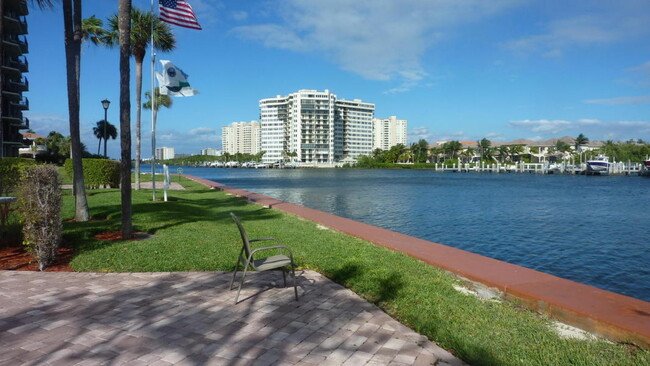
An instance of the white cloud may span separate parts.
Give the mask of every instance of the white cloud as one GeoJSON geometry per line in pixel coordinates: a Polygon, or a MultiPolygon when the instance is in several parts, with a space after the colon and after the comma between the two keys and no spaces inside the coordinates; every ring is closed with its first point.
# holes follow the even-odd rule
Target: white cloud
{"type": "Polygon", "coordinates": [[[188,133],[193,136],[198,135],[212,135],[217,133],[215,129],[214,128],[206,127],[200,127],[190,130],[188,133]]]}
{"type": "Polygon", "coordinates": [[[572,3],[572,10],[563,6],[560,12],[565,18],[551,19],[544,24],[545,32],[509,41],[503,44],[508,48],[521,53],[537,53],[549,57],[557,57],[562,56],[565,50],[577,46],[583,46],[602,45],[622,42],[650,35],[650,3],[643,0],[625,0],[621,1],[579,2],[572,3]]]}
{"type": "Polygon", "coordinates": [[[521,128],[534,132],[539,132],[556,134],[562,131],[569,129],[573,127],[573,123],[569,121],[561,120],[523,120],[519,121],[510,121],[509,126],[521,128]]]}
{"type": "Polygon", "coordinates": [[[622,81],[626,83],[637,86],[650,86],[650,61],[634,67],[627,68],[626,71],[632,74],[632,77],[622,81]]]}
{"type": "Polygon", "coordinates": [[[248,17],[248,13],[245,11],[233,11],[232,13],[231,11],[231,16],[234,20],[241,21],[246,20],[248,17]]]}
{"type": "Polygon", "coordinates": [[[620,97],[605,99],[600,99],[586,100],[585,103],[596,104],[615,105],[638,104],[645,104],[650,103],[650,96],[634,96],[630,97],[620,97]]]}
{"type": "Polygon", "coordinates": [[[25,115],[30,121],[30,125],[34,131],[38,134],[46,136],[48,135],[50,131],[56,131],[61,133],[64,135],[69,135],[69,122],[67,118],[58,115],[44,114],[34,111],[26,111],[25,115]]]}
{"type": "Polygon", "coordinates": [[[650,137],[650,122],[646,121],[604,121],[596,119],[579,119],[575,121],[559,120],[532,120],[510,121],[508,126],[539,133],[543,139],[555,137],[560,133],[569,133],[574,134],[583,133],[588,136],[593,140],[617,138],[621,140],[634,139],[641,138],[645,140],[650,137]]]}
{"type": "Polygon", "coordinates": [[[648,61],[643,64],[633,67],[626,69],[626,71],[637,72],[643,72],[650,73],[650,61],[648,61]]]}
{"type": "MultiPolygon", "coordinates": [[[[518,0],[496,0],[488,2],[479,0],[359,0],[352,2],[345,0],[313,1],[309,0],[284,0],[275,8],[282,21],[278,24],[266,24],[236,27],[231,31],[240,37],[260,42],[265,46],[321,55],[331,60],[344,70],[355,73],[372,80],[397,80],[417,82],[428,75],[421,65],[421,59],[425,51],[443,37],[449,29],[498,13],[520,1],[518,0]]],[[[411,87],[402,85],[387,92],[406,92],[411,87]]]]}

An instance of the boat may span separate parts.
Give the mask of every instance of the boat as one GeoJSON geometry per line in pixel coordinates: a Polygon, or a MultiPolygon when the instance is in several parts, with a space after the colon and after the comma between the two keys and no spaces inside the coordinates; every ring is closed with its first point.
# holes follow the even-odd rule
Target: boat
{"type": "Polygon", "coordinates": [[[589,160],[586,162],[587,168],[586,174],[600,175],[604,175],[609,174],[610,168],[612,163],[610,163],[607,156],[602,155],[598,155],[595,159],[589,160]]]}
{"type": "Polygon", "coordinates": [[[640,170],[639,171],[639,175],[642,176],[646,177],[650,177],[650,157],[643,162],[640,170]]]}

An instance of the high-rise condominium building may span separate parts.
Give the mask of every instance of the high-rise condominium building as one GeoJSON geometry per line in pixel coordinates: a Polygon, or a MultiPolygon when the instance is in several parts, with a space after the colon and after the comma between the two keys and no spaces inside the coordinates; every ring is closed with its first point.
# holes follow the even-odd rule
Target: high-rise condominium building
{"type": "Polygon", "coordinates": [[[252,154],[256,154],[260,152],[260,122],[253,121],[249,123],[243,122],[237,122],[233,123],[229,126],[222,127],[222,151],[225,153],[234,154],[239,153],[252,154]]]}
{"type": "Polygon", "coordinates": [[[175,148],[171,147],[161,147],[155,149],[155,158],[158,160],[165,160],[174,159],[175,157],[175,148]]]}
{"type": "Polygon", "coordinates": [[[221,151],[217,149],[211,148],[204,148],[206,149],[201,149],[201,155],[215,156],[219,156],[221,155],[221,151]]]}
{"type": "Polygon", "coordinates": [[[329,164],[348,158],[355,158],[362,154],[370,154],[372,147],[372,124],[375,106],[357,99],[353,100],[338,99],[331,91],[301,90],[286,96],[279,96],[260,100],[261,142],[261,150],[265,151],[263,162],[271,163],[281,160],[287,156],[293,155],[292,160],[306,163],[329,164]]]}
{"type": "Polygon", "coordinates": [[[397,119],[395,115],[385,119],[374,118],[373,143],[373,150],[378,148],[384,150],[388,150],[393,146],[400,144],[407,145],[407,120],[401,119],[397,119]]]}
{"type": "Polygon", "coordinates": [[[11,1],[0,1],[0,26],[2,37],[0,44],[0,70],[2,83],[0,83],[0,157],[18,157],[19,148],[27,147],[20,130],[29,129],[29,120],[23,116],[23,112],[29,109],[29,102],[23,95],[29,88],[29,82],[23,74],[28,72],[28,64],[24,54],[28,54],[28,44],[25,36],[28,32],[26,17],[28,13],[27,0],[13,0],[11,1]]]}

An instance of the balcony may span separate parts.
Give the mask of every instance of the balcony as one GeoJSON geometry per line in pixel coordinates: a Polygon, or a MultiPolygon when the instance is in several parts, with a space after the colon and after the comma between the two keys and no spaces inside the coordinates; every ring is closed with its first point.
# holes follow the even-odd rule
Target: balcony
{"type": "Polygon", "coordinates": [[[28,32],[28,28],[26,18],[23,16],[22,18],[19,14],[12,12],[5,12],[3,15],[3,22],[4,32],[20,35],[27,34],[28,32]]]}
{"type": "Polygon", "coordinates": [[[24,54],[28,53],[28,43],[26,39],[21,40],[18,36],[8,34],[3,37],[3,44],[6,55],[11,56],[20,56],[24,54]]]}
{"type": "Polygon", "coordinates": [[[3,91],[6,90],[10,92],[17,93],[21,93],[29,90],[29,83],[27,78],[25,77],[24,77],[17,80],[10,79],[5,81],[4,85],[3,86],[3,91]]]}
{"type": "Polygon", "coordinates": [[[21,74],[29,71],[28,63],[26,58],[10,57],[12,58],[6,57],[1,67],[2,72],[5,76],[5,78],[19,78],[23,75],[21,74]]]}
{"type": "Polygon", "coordinates": [[[5,1],[6,6],[5,11],[6,12],[12,12],[18,15],[19,15],[23,16],[28,15],[29,11],[28,10],[27,1],[25,0],[15,0],[11,1],[5,1]]]}
{"type": "MultiPolygon", "coordinates": [[[[29,108],[29,102],[28,98],[26,98],[16,101],[11,101],[10,104],[11,107],[16,108],[20,110],[28,110],[29,108]]],[[[5,91],[2,92],[5,93],[5,91]]]]}

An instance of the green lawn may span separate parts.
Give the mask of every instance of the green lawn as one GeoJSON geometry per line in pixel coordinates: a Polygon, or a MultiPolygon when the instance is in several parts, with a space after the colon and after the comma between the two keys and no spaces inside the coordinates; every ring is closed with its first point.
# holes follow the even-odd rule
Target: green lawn
{"type": "MultiPolygon", "coordinates": [[[[120,200],[119,189],[91,190],[88,200],[92,216],[101,220],[82,223],[66,222],[64,239],[76,247],[76,255],[72,263],[74,270],[117,272],[144,271],[231,271],[240,248],[239,233],[228,215],[232,210],[241,218],[251,237],[276,237],[293,250],[296,261],[300,266],[318,271],[379,306],[392,316],[416,330],[471,364],[504,365],[650,365],[650,352],[629,345],[604,342],[561,339],[549,329],[549,321],[516,304],[485,301],[458,292],[451,287],[459,282],[450,274],[404,255],[340,233],[320,229],[313,223],[282,212],[249,204],[245,200],[206,188],[188,180],[182,180],[188,191],[171,191],[172,202],[150,202],[150,190],[133,191],[133,222],[135,229],[155,235],[152,239],[141,241],[104,242],[92,238],[95,233],[120,230],[120,200]]],[[[72,196],[65,194],[63,219],[73,218],[72,196]]]]}

